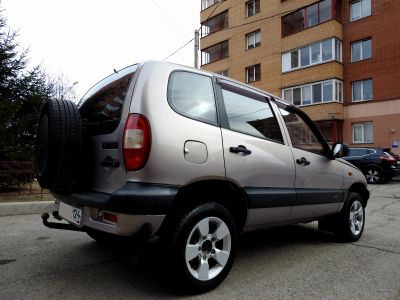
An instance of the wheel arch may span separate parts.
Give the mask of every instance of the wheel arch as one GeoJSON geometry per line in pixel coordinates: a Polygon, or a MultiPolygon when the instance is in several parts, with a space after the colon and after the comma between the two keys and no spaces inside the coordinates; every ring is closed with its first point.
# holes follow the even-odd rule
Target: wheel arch
{"type": "Polygon", "coordinates": [[[160,229],[161,232],[171,225],[176,217],[178,215],[198,205],[212,201],[223,205],[232,215],[237,227],[238,232],[240,232],[246,222],[248,207],[248,200],[246,194],[239,186],[232,182],[226,180],[210,179],[192,182],[180,188],[170,209],[160,229]]]}
{"type": "Polygon", "coordinates": [[[353,193],[352,192],[359,194],[362,199],[365,207],[367,203],[370,195],[370,194],[366,186],[362,183],[361,182],[357,182],[357,183],[352,184],[349,189],[349,193],[353,193]]]}

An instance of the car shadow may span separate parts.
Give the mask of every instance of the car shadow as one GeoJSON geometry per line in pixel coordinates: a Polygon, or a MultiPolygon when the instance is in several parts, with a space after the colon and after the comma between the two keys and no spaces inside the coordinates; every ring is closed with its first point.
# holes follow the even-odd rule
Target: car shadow
{"type": "MultiPolygon", "coordinates": [[[[85,251],[91,251],[95,250],[100,255],[109,259],[110,263],[105,263],[100,266],[101,273],[109,273],[108,267],[113,270],[113,276],[108,278],[108,280],[115,281],[124,286],[133,293],[141,293],[146,294],[146,297],[164,297],[167,295],[174,296],[179,295],[179,291],[173,288],[173,279],[167,272],[166,263],[168,259],[167,253],[162,248],[159,240],[152,240],[139,255],[134,252],[138,250],[133,246],[128,247],[120,245],[114,245],[111,247],[105,247],[95,242],[91,242],[85,245],[85,251]]],[[[259,255],[267,256],[277,251],[278,247],[280,253],[289,252],[295,247],[306,247],[318,244],[329,244],[336,241],[332,234],[321,232],[309,225],[291,225],[260,230],[242,234],[239,238],[237,252],[236,256],[237,260],[255,263],[253,258],[259,255]]]]}

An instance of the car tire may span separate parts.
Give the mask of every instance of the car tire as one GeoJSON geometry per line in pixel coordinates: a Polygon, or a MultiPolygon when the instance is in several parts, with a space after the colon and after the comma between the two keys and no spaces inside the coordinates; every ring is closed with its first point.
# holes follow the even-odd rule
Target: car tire
{"type": "Polygon", "coordinates": [[[42,188],[46,188],[56,191],[69,191],[73,186],[80,160],[82,144],[82,128],[80,114],[76,105],[69,101],[63,100],[49,100],[43,104],[40,115],[35,148],[35,171],[37,179],[42,188]]]}
{"type": "Polygon", "coordinates": [[[193,294],[204,292],[212,289],[219,285],[226,277],[230,271],[233,263],[236,249],[237,233],[235,223],[230,212],[224,207],[217,203],[212,202],[204,204],[198,206],[184,214],[179,218],[178,225],[173,232],[169,245],[170,264],[169,269],[173,276],[173,283],[178,292],[193,294]]]}
{"type": "Polygon", "coordinates": [[[337,236],[343,241],[349,242],[353,242],[359,240],[363,232],[365,224],[365,206],[364,202],[361,197],[358,193],[350,192],[348,198],[348,200],[346,201],[342,210],[335,221],[336,227],[334,231],[337,236]]]}
{"type": "Polygon", "coordinates": [[[368,183],[371,184],[375,184],[382,183],[384,179],[383,171],[381,168],[374,166],[371,166],[367,167],[364,173],[365,176],[368,183]]]}

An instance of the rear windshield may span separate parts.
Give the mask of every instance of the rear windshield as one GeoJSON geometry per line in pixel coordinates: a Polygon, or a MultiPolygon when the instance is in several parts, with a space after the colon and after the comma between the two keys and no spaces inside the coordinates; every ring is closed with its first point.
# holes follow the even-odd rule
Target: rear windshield
{"type": "Polygon", "coordinates": [[[118,126],[122,113],[123,106],[129,85],[135,73],[136,72],[131,72],[123,74],[118,74],[119,72],[108,77],[97,84],[92,88],[80,102],[80,110],[82,118],[82,124],[85,130],[95,134],[105,134],[113,132],[118,126]]]}
{"type": "Polygon", "coordinates": [[[391,156],[395,158],[398,158],[398,156],[391,151],[386,149],[384,151],[384,155],[389,156],[391,156]]]}

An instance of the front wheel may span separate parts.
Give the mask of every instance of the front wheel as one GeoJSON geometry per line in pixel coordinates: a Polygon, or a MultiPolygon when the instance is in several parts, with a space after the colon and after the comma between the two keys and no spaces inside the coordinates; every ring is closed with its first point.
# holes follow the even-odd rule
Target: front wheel
{"type": "Polygon", "coordinates": [[[350,241],[350,242],[359,240],[363,232],[364,227],[365,223],[365,208],[362,200],[359,194],[355,193],[349,193],[349,200],[346,202],[342,212],[341,213],[338,218],[336,233],[339,237],[346,241],[350,241]]]}
{"type": "Polygon", "coordinates": [[[174,280],[184,292],[194,293],[203,292],[212,289],[221,283],[228,274],[232,266],[234,258],[236,246],[236,227],[230,212],[218,203],[206,203],[193,209],[182,217],[179,224],[174,233],[171,242],[171,254],[172,258],[171,263],[172,270],[175,276],[174,280]]]}

